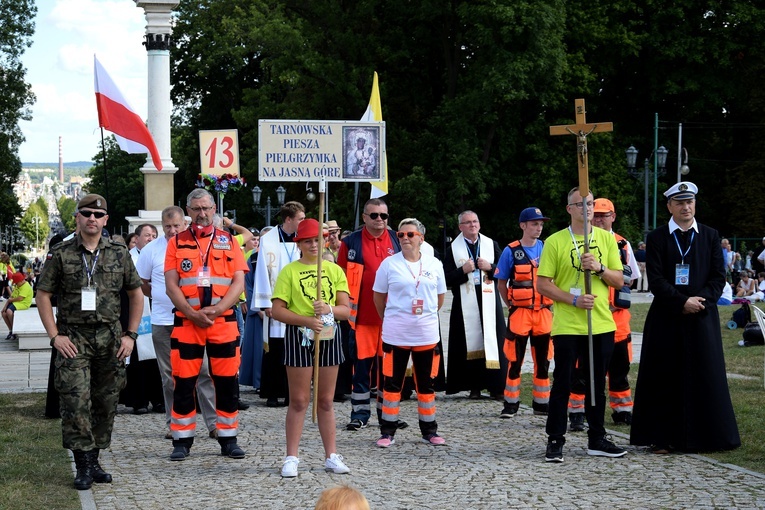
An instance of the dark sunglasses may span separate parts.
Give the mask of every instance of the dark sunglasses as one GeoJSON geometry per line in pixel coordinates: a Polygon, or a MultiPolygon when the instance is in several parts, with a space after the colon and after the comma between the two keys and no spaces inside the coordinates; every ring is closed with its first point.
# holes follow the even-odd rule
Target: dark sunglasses
{"type": "Polygon", "coordinates": [[[411,239],[415,236],[421,236],[422,234],[418,232],[411,232],[413,231],[406,232],[398,231],[397,233],[397,237],[401,239],[403,239],[405,236],[411,239]]]}
{"type": "Polygon", "coordinates": [[[104,217],[107,213],[106,212],[96,211],[78,211],[80,212],[78,213],[87,218],[89,218],[94,215],[96,219],[100,219],[104,217]]]}
{"type": "Polygon", "coordinates": [[[378,218],[378,217],[382,219],[383,220],[387,220],[390,216],[386,213],[381,213],[373,212],[375,213],[366,214],[373,220],[379,219],[378,218]]]}

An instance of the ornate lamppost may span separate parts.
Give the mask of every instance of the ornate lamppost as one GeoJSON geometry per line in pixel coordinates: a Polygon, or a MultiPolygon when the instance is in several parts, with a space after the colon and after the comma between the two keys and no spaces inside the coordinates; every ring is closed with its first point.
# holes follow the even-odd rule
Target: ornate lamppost
{"type": "MultiPolygon", "coordinates": [[[[652,170],[651,170],[649,161],[651,156],[647,157],[644,162],[644,166],[642,170],[636,169],[638,151],[634,146],[630,146],[626,151],[627,167],[629,175],[638,179],[642,177],[644,182],[644,239],[650,231],[649,222],[649,190],[652,170]]],[[[666,171],[666,163],[668,151],[663,145],[656,150],[657,164],[656,174],[663,176],[666,171]]],[[[655,207],[656,196],[654,196],[654,211],[655,207]]]]}
{"type": "MultiPolygon", "coordinates": [[[[265,206],[260,206],[262,195],[262,190],[258,185],[252,188],[253,204],[253,211],[265,217],[266,226],[271,226],[272,216],[271,196],[267,197],[267,201],[265,206]]],[[[286,189],[280,185],[276,190],[277,203],[280,208],[285,202],[286,189]]]]}

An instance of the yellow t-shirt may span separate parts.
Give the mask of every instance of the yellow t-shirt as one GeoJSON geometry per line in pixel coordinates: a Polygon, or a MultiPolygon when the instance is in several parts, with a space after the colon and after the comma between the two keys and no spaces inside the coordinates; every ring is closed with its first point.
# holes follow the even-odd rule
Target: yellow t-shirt
{"type": "Polygon", "coordinates": [[[26,280],[19,285],[14,287],[10,298],[22,297],[23,299],[19,301],[13,303],[16,310],[25,310],[30,308],[32,303],[33,295],[33,290],[30,284],[26,280]]]}
{"type": "MultiPolygon", "coordinates": [[[[272,299],[280,299],[286,302],[288,309],[300,315],[307,316],[314,316],[313,302],[316,298],[316,264],[306,265],[298,260],[287,265],[280,271],[275,284],[272,299]]],[[[323,300],[331,306],[335,305],[338,292],[349,293],[348,283],[344,272],[338,265],[325,260],[322,264],[322,290],[323,300]]]]}
{"type": "MultiPolygon", "coordinates": [[[[584,236],[571,234],[571,230],[567,228],[551,235],[545,242],[538,270],[538,276],[552,278],[556,286],[569,293],[572,288],[578,288],[583,295],[585,275],[581,268],[580,258],[583,253],[584,236]]],[[[555,301],[551,336],[562,335],[588,335],[586,310],[574,307],[571,303],[555,301]]],[[[596,296],[595,305],[592,311],[592,333],[597,334],[615,331],[616,327],[609,306],[609,286],[592,272],[592,294],[596,296]]],[[[604,265],[610,269],[622,270],[618,247],[613,235],[602,229],[593,226],[589,244],[589,251],[604,265]]]]}

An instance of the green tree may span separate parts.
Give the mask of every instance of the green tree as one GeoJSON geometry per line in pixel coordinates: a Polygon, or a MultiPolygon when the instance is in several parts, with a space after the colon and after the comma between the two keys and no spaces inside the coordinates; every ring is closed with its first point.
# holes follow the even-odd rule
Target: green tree
{"type": "Polygon", "coordinates": [[[21,162],[18,156],[18,149],[24,139],[19,126],[20,120],[31,120],[31,107],[35,99],[29,84],[25,82],[26,69],[22,65],[21,56],[32,43],[31,38],[34,32],[34,19],[37,9],[33,0],[0,0],[0,199],[4,205],[0,210],[0,224],[12,224],[21,212],[12,190],[12,184],[15,183],[21,170],[21,162]]]}
{"type": "Polygon", "coordinates": [[[38,248],[43,246],[50,232],[50,227],[48,221],[47,210],[40,207],[39,202],[32,203],[22,217],[19,225],[19,229],[30,244],[38,248]]]}
{"type": "Polygon", "coordinates": [[[101,194],[107,201],[109,220],[106,228],[113,233],[128,229],[127,216],[137,216],[139,210],[143,208],[144,188],[144,180],[140,168],[145,164],[146,154],[130,154],[122,151],[117,144],[113,136],[105,138],[106,152],[106,180],[104,173],[104,158],[102,150],[92,158],[97,163],[88,171],[88,176],[91,180],[87,186],[87,192],[101,194]]]}
{"type": "MultiPolygon", "coordinates": [[[[563,205],[567,191],[577,183],[574,137],[549,137],[549,125],[573,123],[573,99],[585,98],[589,121],[614,121],[614,133],[594,136],[590,139],[591,185],[597,195],[611,197],[618,211],[618,230],[633,241],[642,236],[642,183],[627,176],[624,151],[630,144],[640,148],[640,162],[652,151],[654,111],[661,117],[660,140],[670,151],[667,174],[659,178],[659,194],[675,180],[676,126],[682,121],[687,129],[683,144],[691,156],[692,179],[700,186],[699,219],[732,236],[739,230],[764,232],[765,219],[735,206],[743,195],[749,207],[765,193],[760,132],[765,123],[765,95],[759,85],[765,74],[765,6],[746,0],[678,0],[670,6],[658,0],[598,0],[566,2],[562,0],[436,1],[385,3],[376,0],[308,2],[289,0],[196,0],[181,3],[172,51],[175,113],[174,158],[187,174],[175,183],[187,192],[199,168],[198,129],[238,128],[244,176],[272,196],[277,183],[257,183],[257,119],[359,119],[367,105],[373,70],[379,73],[391,184],[388,200],[395,221],[404,212],[424,219],[432,233],[439,224],[447,236],[456,232],[456,214],[469,207],[480,215],[484,232],[502,242],[518,236],[517,214],[533,204],[552,217],[548,232],[568,223],[563,205]]],[[[331,184],[332,215],[345,226],[353,223],[353,185],[331,184]]],[[[253,218],[246,191],[226,200],[237,207],[240,218],[253,218]]],[[[304,197],[306,183],[286,183],[288,200],[304,197]]],[[[667,219],[660,203],[658,224],[667,219]]],[[[361,202],[368,194],[369,185],[363,185],[361,202]]]]}
{"type": "Polygon", "coordinates": [[[57,206],[61,220],[67,233],[75,230],[76,226],[76,222],[73,214],[78,203],[73,199],[63,195],[57,202],[57,206]]]}

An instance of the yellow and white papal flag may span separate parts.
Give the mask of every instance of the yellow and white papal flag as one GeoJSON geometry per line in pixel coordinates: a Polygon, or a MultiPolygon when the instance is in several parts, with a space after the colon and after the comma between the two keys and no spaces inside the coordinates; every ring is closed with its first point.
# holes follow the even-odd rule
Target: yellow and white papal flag
{"type": "MultiPolygon", "coordinates": [[[[364,114],[360,120],[364,122],[383,121],[382,117],[381,102],[378,83],[378,76],[376,72],[374,74],[372,91],[368,107],[364,114]]],[[[379,182],[371,182],[371,198],[378,198],[387,195],[388,191],[388,182],[387,159],[385,153],[382,153],[381,172],[383,180],[379,182]]]]}

